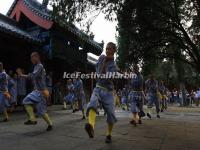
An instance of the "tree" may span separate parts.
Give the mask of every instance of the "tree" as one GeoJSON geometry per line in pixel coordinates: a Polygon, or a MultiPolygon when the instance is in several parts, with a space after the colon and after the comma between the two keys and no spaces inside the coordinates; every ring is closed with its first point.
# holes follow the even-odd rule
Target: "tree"
{"type": "Polygon", "coordinates": [[[200,71],[199,64],[200,66],[200,54],[199,33],[200,29],[199,22],[199,15],[197,12],[199,11],[199,7],[195,7],[194,3],[190,0],[135,0],[131,2],[135,5],[130,9],[130,5],[124,5],[125,8],[120,11],[118,17],[120,31],[128,30],[129,35],[121,35],[119,31],[119,38],[123,37],[124,39],[129,38],[128,46],[123,47],[123,43],[119,43],[122,52],[124,48],[129,47],[129,61],[135,61],[135,56],[138,56],[139,61],[148,61],[148,59],[153,59],[174,58],[181,61],[189,64],[193,67],[198,71],[200,71]],[[130,12],[126,14],[126,10],[133,10],[130,12]],[[129,25],[126,25],[127,20],[129,20],[129,25]],[[125,19],[123,15],[127,15],[125,19]],[[176,55],[180,53],[182,55],[176,55]]]}
{"type": "Polygon", "coordinates": [[[145,64],[149,61],[154,60],[158,60],[166,58],[172,58],[188,64],[200,72],[200,4],[199,0],[77,0],[73,1],[67,0],[51,0],[53,8],[53,13],[54,19],[60,22],[67,23],[81,22],[93,13],[98,12],[88,19],[87,29],[89,30],[89,27],[95,17],[101,12],[105,13],[107,19],[111,20],[115,19],[119,22],[117,31],[118,30],[119,35],[118,40],[119,51],[118,52],[118,63],[121,67],[125,67],[126,62],[130,65],[137,63],[145,64]]]}
{"type": "Polygon", "coordinates": [[[106,14],[105,18],[111,21],[115,19],[115,11],[117,11],[121,5],[123,0],[72,0],[50,0],[51,6],[52,4],[53,10],[52,15],[55,21],[65,24],[78,23],[81,27],[86,28],[85,31],[89,33],[90,27],[93,22],[98,16],[101,12],[102,13],[106,14]]]}

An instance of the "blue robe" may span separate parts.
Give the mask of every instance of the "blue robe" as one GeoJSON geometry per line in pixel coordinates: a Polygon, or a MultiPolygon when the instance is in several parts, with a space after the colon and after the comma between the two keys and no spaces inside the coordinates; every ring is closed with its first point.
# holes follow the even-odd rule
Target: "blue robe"
{"type": "Polygon", "coordinates": [[[81,79],[76,79],[74,83],[74,86],[75,96],[78,101],[79,105],[79,110],[83,110],[84,106],[84,105],[86,101],[85,95],[83,87],[83,83],[81,79]]]}
{"type": "Polygon", "coordinates": [[[159,113],[160,111],[160,105],[159,100],[158,93],[157,93],[159,89],[158,90],[159,86],[158,88],[158,81],[156,80],[152,80],[150,79],[146,81],[145,84],[148,94],[149,98],[148,102],[148,106],[149,108],[153,107],[153,104],[155,104],[156,108],[156,112],[159,113]]]}
{"type": "Polygon", "coordinates": [[[32,79],[34,84],[34,90],[24,98],[23,103],[25,105],[36,105],[37,110],[37,114],[40,116],[42,116],[47,112],[47,108],[46,99],[44,95],[42,93],[43,90],[47,89],[46,84],[46,73],[44,68],[42,64],[38,64],[34,66],[34,71],[27,76],[32,79]]]}
{"type": "MultiPolygon", "coordinates": [[[[97,81],[96,87],[94,89],[91,97],[87,107],[87,111],[86,114],[88,115],[90,109],[94,109],[97,112],[100,105],[100,103],[107,115],[107,123],[115,123],[117,120],[115,116],[114,96],[113,93],[114,85],[112,81],[112,79],[102,79],[100,77],[97,81]]],[[[106,74],[107,72],[111,72],[116,73],[117,71],[117,67],[114,61],[114,59],[107,59],[105,55],[101,55],[98,60],[96,66],[96,73],[99,74],[106,74]]]]}
{"type": "Polygon", "coordinates": [[[8,102],[5,96],[4,97],[4,92],[7,91],[8,91],[8,81],[7,77],[8,77],[6,73],[4,72],[0,72],[0,111],[1,113],[5,111],[8,106],[8,102]]]}
{"type": "Polygon", "coordinates": [[[26,85],[27,79],[24,77],[19,76],[16,78],[17,86],[17,95],[20,96],[25,96],[27,93],[27,89],[26,85]]]}
{"type": "Polygon", "coordinates": [[[121,102],[124,106],[125,105],[128,103],[128,98],[129,92],[128,88],[123,88],[121,92],[121,102]]]}
{"type": "Polygon", "coordinates": [[[17,100],[17,92],[16,81],[12,78],[9,76],[8,77],[8,90],[11,96],[11,98],[9,102],[11,105],[14,104],[16,104],[17,100]]]}
{"type": "Polygon", "coordinates": [[[135,77],[136,78],[132,78],[130,83],[131,87],[131,93],[130,91],[129,96],[131,107],[131,111],[134,113],[140,112],[143,113],[143,102],[144,98],[143,91],[143,78],[141,74],[139,73],[137,73],[135,77]]]}
{"type": "Polygon", "coordinates": [[[67,88],[67,92],[68,90],[66,97],[65,95],[64,99],[68,104],[68,102],[72,104],[73,103],[75,99],[74,90],[74,86],[71,82],[71,84],[68,84],[66,88],[67,88]]]}

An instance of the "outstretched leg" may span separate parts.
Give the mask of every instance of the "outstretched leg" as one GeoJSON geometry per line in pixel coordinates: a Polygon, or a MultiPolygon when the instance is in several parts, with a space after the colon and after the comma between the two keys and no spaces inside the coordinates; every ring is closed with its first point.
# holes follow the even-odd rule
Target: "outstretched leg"
{"type": "Polygon", "coordinates": [[[42,117],[48,125],[47,131],[51,131],[53,128],[53,124],[48,114],[46,112],[42,117]]]}
{"type": "Polygon", "coordinates": [[[9,120],[9,118],[7,110],[8,109],[4,110],[3,115],[4,113],[4,118],[3,122],[8,122],[9,120]]]}
{"type": "Polygon", "coordinates": [[[33,110],[33,106],[28,104],[26,105],[24,105],[26,111],[28,115],[29,119],[29,120],[23,123],[26,125],[36,125],[37,123],[35,115],[33,110]]]}
{"type": "Polygon", "coordinates": [[[90,109],[88,115],[88,122],[85,126],[85,129],[91,139],[92,138],[94,137],[94,131],[96,116],[96,111],[92,109],[90,109]]]}
{"type": "Polygon", "coordinates": [[[104,141],[107,143],[111,143],[112,131],[112,130],[114,126],[114,124],[110,123],[108,123],[107,126],[106,140],[104,141]]]}

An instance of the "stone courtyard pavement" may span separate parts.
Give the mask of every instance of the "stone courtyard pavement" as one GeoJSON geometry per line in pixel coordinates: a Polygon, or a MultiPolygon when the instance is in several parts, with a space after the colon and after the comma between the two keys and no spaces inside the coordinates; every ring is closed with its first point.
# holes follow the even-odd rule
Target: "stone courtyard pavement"
{"type": "Polygon", "coordinates": [[[50,132],[45,132],[46,125],[42,119],[38,119],[38,125],[34,126],[26,126],[22,124],[26,120],[26,116],[24,112],[17,112],[11,115],[11,122],[4,123],[0,123],[0,150],[200,150],[200,108],[188,108],[172,107],[162,114],[160,119],[155,118],[155,113],[152,119],[144,118],[142,125],[135,127],[129,124],[130,116],[129,112],[127,112],[117,109],[116,113],[118,120],[113,132],[113,142],[110,144],[104,144],[105,137],[106,121],[105,123],[106,118],[102,115],[102,111],[98,117],[95,130],[95,139],[89,139],[84,130],[84,124],[87,122],[81,120],[81,113],[72,114],[70,110],[61,110],[63,106],[51,106],[49,109],[50,114],[54,122],[54,130],[50,132]]]}

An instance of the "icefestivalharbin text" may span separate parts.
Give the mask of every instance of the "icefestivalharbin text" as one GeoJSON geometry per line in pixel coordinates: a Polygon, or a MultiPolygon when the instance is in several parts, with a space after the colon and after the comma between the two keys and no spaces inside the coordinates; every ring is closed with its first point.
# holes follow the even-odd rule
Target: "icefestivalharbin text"
{"type": "Polygon", "coordinates": [[[92,72],[88,74],[83,73],[79,72],[72,73],[64,72],[63,77],[65,79],[74,78],[89,79],[126,79],[135,78],[138,76],[134,73],[130,73],[126,72],[122,74],[123,73],[115,72],[108,72],[104,74],[99,74],[95,72],[92,72]]]}

